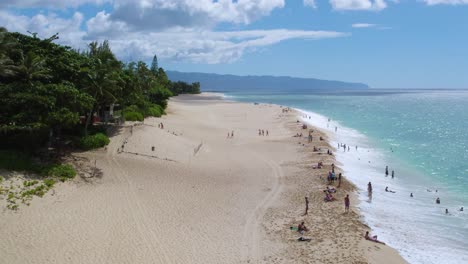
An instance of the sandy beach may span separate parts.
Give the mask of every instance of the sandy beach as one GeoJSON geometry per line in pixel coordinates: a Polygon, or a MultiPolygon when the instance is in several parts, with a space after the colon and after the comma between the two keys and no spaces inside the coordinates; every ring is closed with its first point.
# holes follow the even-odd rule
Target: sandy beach
{"type": "Polygon", "coordinates": [[[4,210],[0,212],[0,263],[267,263],[406,263],[393,248],[365,240],[364,235],[369,229],[363,222],[356,206],[355,187],[344,178],[336,193],[334,202],[323,202],[327,174],[334,162],[337,174],[341,171],[333,156],[327,154],[327,149],[334,150],[326,141],[327,135],[311,127],[305,130],[296,122],[298,113],[292,110],[285,113],[281,106],[264,104],[257,105],[225,101],[216,94],[184,95],[171,98],[166,115],[161,118],[147,118],[143,124],[129,123],[113,131],[110,145],[103,149],[91,152],[75,153],[71,159],[82,175],[73,181],[59,184],[43,198],[34,198],[29,207],[22,207],[19,211],[4,210]],[[304,235],[311,242],[301,242],[297,240],[301,235],[289,227],[296,227],[302,220],[309,229],[304,235]],[[345,214],[343,198],[349,193],[351,199],[351,211],[345,214]],[[310,201],[308,214],[304,215],[306,195],[310,201]],[[308,144],[308,129],[313,129],[313,141],[308,144]],[[268,136],[258,136],[258,129],[268,130],[268,136]],[[323,162],[323,169],[312,169],[319,162],[323,162]],[[292,137],[297,133],[303,133],[303,137],[292,137]],[[314,146],[322,150],[314,152],[314,146]]]}

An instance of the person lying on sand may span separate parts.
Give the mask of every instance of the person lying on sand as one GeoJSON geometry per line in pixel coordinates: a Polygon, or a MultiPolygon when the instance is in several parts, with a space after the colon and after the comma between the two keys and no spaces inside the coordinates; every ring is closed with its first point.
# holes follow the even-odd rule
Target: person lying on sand
{"type": "Polygon", "coordinates": [[[385,189],[386,192],[396,193],[396,192],[388,189],[388,185],[385,189]]]}
{"type": "Polygon", "coordinates": [[[337,190],[333,187],[331,188],[327,186],[325,191],[329,193],[336,193],[337,190]]]}
{"type": "MultiPolygon", "coordinates": [[[[324,196],[324,201],[326,202],[330,202],[335,200],[336,199],[332,196],[333,195],[327,192],[325,198],[324,196]]],[[[323,191],[326,192],[326,191],[327,190],[323,191]]]]}
{"type": "Polygon", "coordinates": [[[305,238],[301,236],[301,237],[298,238],[298,241],[305,242],[310,242],[311,240],[311,238],[305,238]]]}
{"type": "Polygon", "coordinates": [[[378,240],[376,235],[372,236],[371,237],[368,231],[366,231],[365,238],[367,240],[378,243],[385,245],[385,243],[378,240]]]}

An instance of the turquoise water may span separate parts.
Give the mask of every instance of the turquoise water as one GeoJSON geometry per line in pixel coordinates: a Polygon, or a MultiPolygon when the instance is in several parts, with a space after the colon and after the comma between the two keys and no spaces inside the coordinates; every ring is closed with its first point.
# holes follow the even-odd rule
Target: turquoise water
{"type": "Polygon", "coordinates": [[[305,94],[290,92],[270,94],[260,93],[233,92],[225,95],[237,101],[271,103],[284,105],[321,115],[325,118],[314,118],[309,121],[334,133],[334,127],[338,126],[338,131],[333,139],[333,143],[345,143],[352,146],[357,145],[364,147],[361,151],[339,153],[338,157],[352,181],[361,189],[361,209],[367,222],[411,263],[468,263],[468,212],[458,212],[460,206],[468,207],[468,91],[371,90],[369,91],[337,91],[305,94]],[[388,186],[397,191],[394,195],[383,192],[371,201],[364,195],[367,181],[372,181],[378,191],[388,186]],[[383,172],[386,165],[395,170],[396,176],[394,180],[384,176],[383,172]],[[441,205],[436,205],[434,201],[436,197],[440,197],[442,201],[441,205]],[[408,196],[412,191],[415,195],[414,199],[408,196]],[[446,207],[451,214],[445,214],[446,207]],[[327,123],[329,117],[333,123],[327,123]]]}

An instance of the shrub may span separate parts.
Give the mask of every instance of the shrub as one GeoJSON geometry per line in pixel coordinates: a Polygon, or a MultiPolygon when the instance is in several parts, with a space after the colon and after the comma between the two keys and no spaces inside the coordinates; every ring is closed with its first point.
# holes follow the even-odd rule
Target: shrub
{"type": "Polygon", "coordinates": [[[131,112],[124,112],[124,119],[127,121],[143,121],[144,119],[144,115],[139,112],[129,111],[131,112]]]}
{"type": "Polygon", "coordinates": [[[67,164],[61,164],[57,165],[54,165],[48,169],[47,174],[47,176],[61,178],[69,178],[67,179],[73,178],[76,176],[76,172],[74,168],[71,165],[67,164]]]}
{"type": "Polygon", "coordinates": [[[33,186],[34,185],[38,183],[38,182],[37,180],[33,180],[31,181],[24,181],[23,183],[25,187],[33,186]]]}
{"type": "Polygon", "coordinates": [[[35,195],[41,197],[47,192],[47,188],[46,186],[42,184],[32,189],[28,190],[25,191],[21,193],[21,196],[24,197],[29,197],[33,195],[35,195]]]}
{"type": "Polygon", "coordinates": [[[146,116],[161,117],[164,113],[165,115],[164,109],[159,105],[154,104],[147,108],[146,113],[145,111],[146,116]]]}
{"type": "Polygon", "coordinates": [[[54,187],[52,186],[55,184],[55,180],[51,179],[46,179],[43,181],[44,183],[47,187],[48,188],[54,187]]]}
{"type": "Polygon", "coordinates": [[[80,143],[81,148],[85,149],[86,150],[94,149],[98,148],[103,147],[110,143],[109,139],[106,135],[101,133],[96,133],[98,134],[86,136],[81,138],[80,143]]]}

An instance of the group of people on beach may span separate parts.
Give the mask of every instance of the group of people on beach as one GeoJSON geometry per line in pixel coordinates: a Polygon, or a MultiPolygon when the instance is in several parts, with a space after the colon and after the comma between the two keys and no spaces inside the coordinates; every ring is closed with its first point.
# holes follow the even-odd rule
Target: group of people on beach
{"type": "MultiPolygon", "coordinates": [[[[335,165],[333,162],[331,165],[331,170],[328,171],[327,178],[327,185],[325,190],[323,190],[324,195],[323,202],[332,202],[337,199],[333,196],[338,192],[338,188],[341,186],[342,173],[335,173],[335,165]],[[337,180],[338,182],[337,188],[328,186],[330,185],[334,185],[337,180]]],[[[303,221],[297,227],[297,231],[302,235],[297,241],[310,241],[310,238],[304,238],[303,235],[308,230],[303,221]]],[[[349,213],[350,209],[350,202],[351,204],[349,193],[343,198],[344,204],[344,209],[345,213],[349,213]]],[[[365,239],[374,242],[384,244],[383,242],[379,241],[375,235],[371,236],[367,230],[364,236],[365,239]]],[[[349,145],[338,143],[338,148],[343,148],[344,152],[348,151],[349,152],[351,148],[349,145]]],[[[309,199],[306,195],[305,200],[305,211],[304,215],[307,215],[309,210],[309,199]]],[[[313,165],[313,169],[321,169],[324,167],[323,162],[318,162],[317,165],[313,165]]],[[[308,143],[312,142],[312,130],[309,131],[308,143]]],[[[368,188],[369,193],[372,193],[372,185],[369,181],[368,188]]],[[[317,152],[321,149],[314,146],[313,152],[317,152]]],[[[302,133],[298,133],[293,137],[302,137],[302,133]]],[[[329,148],[326,154],[333,155],[329,148]]],[[[358,146],[355,146],[355,150],[358,151],[358,146]]],[[[324,140],[321,136],[319,140],[324,140]]],[[[291,227],[292,231],[295,228],[291,227]]],[[[335,131],[338,130],[336,126],[335,131]]],[[[391,174],[394,175],[394,172],[391,174]]]]}
{"type": "Polygon", "coordinates": [[[268,130],[258,129],[258,135],[261,136],[266,136],[264,135],[268,136],[269,135],[269,131],[268,130]]]}

